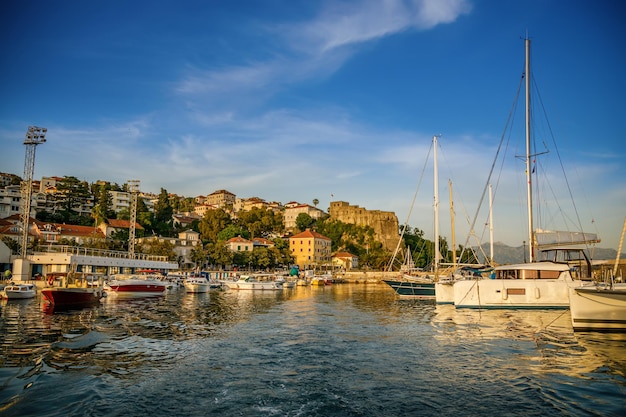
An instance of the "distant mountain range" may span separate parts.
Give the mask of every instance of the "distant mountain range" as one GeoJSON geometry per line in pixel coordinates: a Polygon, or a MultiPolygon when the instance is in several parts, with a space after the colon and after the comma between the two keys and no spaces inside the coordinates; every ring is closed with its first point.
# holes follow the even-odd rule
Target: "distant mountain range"
{"type": "MultiPolygon", "coordinates": [[[[497,264],[506,264],[521,263],[525,261],[525,253],[528,249],[523,246],[513,247],[500,242],[494,242],[494,259],[497,264]]],[[[614,261],[618,252],[614,249],[598,248],[593,248],[591,254],[587,253],[588,257],[593,260],[603,260],[614,261]]],[[[490,245],[487,242],[480,247],[473,247],[479,259],[482,259],[482,255],[481,251],[488,255],[490,250],[490,245]]],[[[626,254],[621,253],[620,260],[626,259],[626,254]]]]}

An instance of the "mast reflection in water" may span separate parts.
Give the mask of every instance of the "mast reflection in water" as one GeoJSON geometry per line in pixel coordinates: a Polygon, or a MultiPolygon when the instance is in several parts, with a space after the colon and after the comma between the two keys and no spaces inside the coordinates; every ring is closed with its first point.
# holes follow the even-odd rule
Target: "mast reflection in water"
{"type": "Polygon", "coordinates": [[[126,300],[105,299],[99,306],[79,310],[48,311],[42,299],[2,301],[0,319],[0,415],[68,416],[215,415],[294,416],[486,415],[505,413],[509,415],[626,415],[626,342],[623,336],[572,332],[568,311],[497,311],[455,310],[453,306],[421,301],[400,301],[386,285],[339,284],[327,287],[297,287],[277,292],[231,291],[191,294],[173,290],[161,297],[126,300]]]}

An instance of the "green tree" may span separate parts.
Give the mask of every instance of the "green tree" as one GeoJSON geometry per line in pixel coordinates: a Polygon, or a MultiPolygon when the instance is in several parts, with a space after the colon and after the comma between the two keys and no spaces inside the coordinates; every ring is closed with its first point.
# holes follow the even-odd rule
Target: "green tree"
{"type": "Polygon", "coordinates": [[[162,188],[157,201],[154,206],[154,218],[153,229],[158,235],[170,237],[173,231],[172,222],[173,209],[170,203],[170,199],[166,190],[162,188]]]}
{"type": "Polygon", "coordinates": [[[90,192],[88,183],[80,180],[73,176],[66,176],[57,183],[57,190],[62,196],[62,205],[63,209],[68,215],[87,203],[87,202],[93,198],[90,192]]]}
{"type": "Polygon", "coordinates": [[[199,223],[199,231],[203,240],[214,243],[218,241],[218,233],[220,232],[232,223],[231,217],[222,209],[221,208],[213,210],[208,210],[199,223]]]}
{"type": "Polygon", "coordinates": [[[276,262],[275,253],[269,248],[263,247],[254,248],[249,257],[249,262],[254,269],[266,269],[273,268],[276,266],[276,262]]]}
{"type": "MultiPolygon", "coordinates": [[[[139,198],[137,202],[137,222],[143,227],[145,231],[145,235],[151,235],[159,233],[155,225],[155,218],[154,213],[149,210],[143,198],[139,198]]],[[[120,215],[118,212],[118,219],[120,215]]]]}
{"type": "Polygon", "coordinates": [[[238,224],[249,231],[252,238],[257,237],[264,237],[268,236],[272,233],[281,233],[284,229],[282,215],[276,213],[272,210],[255,207],[250,210],[238,213],[238,224]]]}
{"type": "Polygon", "coordinates": [[[213,243],[208,243],[205,247],[207,253],[209,264],[222,268],[233,263],[233,253],[225,246],[224,242],[217,242],[213,243]]]}
{"type": "Polygon", "coordinates": [[[251,256],[252,252],[242,251],[236,251],[238,252],[233,252],[233,257],[232,264],[240,267],[241,268],[250,269],[248,268],[252,267],[251,260],[251,256]]]}
{"type": "Polygon", "coordinates": [[[128,251],[129,229],[120,229],[111,234],[109,238],[109,248],[112,250],[128,251]]]}
{"type": "Polygon", "coordinates": [[[197,266],[195,267],[204,267],[207,262],[208,254],[208,252],[200,245],[198,245],[191,250],[190,257],[191,261],[197,266]]]}
{"type": "Polygon", "coordinates": [[[174,212],[181,213],[189,212],[193,212],[196,204],[194,197],[184,197],[172,196],[171,200],[171,204],[174,210],[174,212]]]}
{"type": "Polygon", "coordinates": [[[11,238],[7,236],[3,236],[1,240],[2,240],[11,251],[13,253],[20,253],[21,245],[16,240],[11,238]]]}
{"type": "Polygon", "coordinates": [[[315,222],[315,221],[309,214],[305,213],[300,213],[296,218],[296,226],[299,231],[305,231],[306,229],[311,227],[315,222]]]}
{"type": "Polygon", "coordinates": [[[95,220],[95,224],[98,225],[106,220],[106,219],[111,218],[116,214],[112,209],[112,199],[111,195],[107,189],[106,185],[101,185],[97,190],[96,199],[96,203],[92,210],[92,216],[95,220]]]}
{"type": "Polygon", "coordinates": [[[231,224],[218,233],[217,238],[220,241],[227,241],[234,237],[241,236],[242,238],[249,239],[251,233],[239,226],[240,225],[231,224]]]}
{"type": "Polygon", "coordinates": [[[276,238],[271,241],[275,244],[272,250],[275,254],[276,266],[284,266],[286,267],[294,263],[294,258],[291,253],[291,250],[289,246],[289,241],[281,238],[276,238]]]}
{"type": "Polygon", "coordinates": [[[140,243],[136,248],[136,251],[142,253],[152,255],[161,256],[165,256],[168,260],[173,262],[177,260],[177,255],[174,251],[174,244],[167,240],[163,240],[156,238],[154,239],[149,239],[140,243]]]}

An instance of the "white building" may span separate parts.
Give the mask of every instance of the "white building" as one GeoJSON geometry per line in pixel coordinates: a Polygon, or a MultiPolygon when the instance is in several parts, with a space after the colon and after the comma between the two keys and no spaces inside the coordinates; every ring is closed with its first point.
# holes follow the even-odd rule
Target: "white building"
{"type": "Polygon", "coordinates": [[[286,230],[292,230],[296,228],[296,220],[299,214],[304,213],[309,215],[312,219],[316,220],[326,213],[325,212],[315,207],[305,204],[290,203],[285,205],[284,216],[284,225],[286,230]]]}

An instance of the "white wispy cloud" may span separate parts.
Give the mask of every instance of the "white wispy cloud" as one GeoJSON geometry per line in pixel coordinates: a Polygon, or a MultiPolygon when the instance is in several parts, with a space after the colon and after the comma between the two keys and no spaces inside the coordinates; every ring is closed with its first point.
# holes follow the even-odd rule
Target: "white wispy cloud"
{"type": "Polygon", "coordinates": [[[470,4],[465,0],[367,0],[362,2],[332,3],[320,13],[318,18],[299,27],[294,29],[290,32],[298,43],[303,43],[309,48],[309,52],[316,51],[323,53],[338,48],[370,41],[411,29],[420,30],[430,29],[439,24],[450,23],[471,10],[470,4]]]}
{"type": "Polygon", "coordinates": [[[234,107],[253,98],[260,101],[285,86],[313,78],[325,77],[337,70],[352,56],[357,53],[359,45],[408,30],[426,30],[441,24],[451,23],[472,9],[468,0],[366,0],[357,2],[329,3],[310,21],[280,24],[260,36],[278,37],[277,50],[265,60],[254,59],[244,64],[224,65],[218,69],[194,67],[187,68],[185,75],[175,87],[175,93],[204,106],[219,103],[221,107],[234,107]]]}

